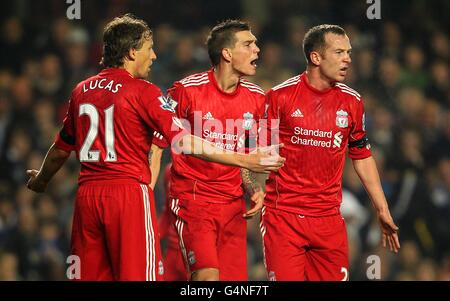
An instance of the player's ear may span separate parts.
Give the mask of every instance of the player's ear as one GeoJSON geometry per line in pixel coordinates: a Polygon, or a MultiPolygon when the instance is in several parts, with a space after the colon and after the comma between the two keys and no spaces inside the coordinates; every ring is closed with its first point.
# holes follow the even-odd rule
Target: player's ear
{"type": "Polygon", "coordinates": [[[226,62],[231,62],[232,56],[231,49],[229,48],[223,48],[222,51],[222,56],[226,62]]]}
{"type": "Polygon", "coordinates": [[[131,48],[128,53],[127,57],[130,61],[134,61],[136,58],[136,54],[137,50],[133,48],[131,48]]]}
{"type": "Polygon", "coordinates": [[[317,66],[320,65],[321,60],[322,58],[319,52],[315,51],[312,51],[310,54],[310,59],[313,64],[317,66]]]}

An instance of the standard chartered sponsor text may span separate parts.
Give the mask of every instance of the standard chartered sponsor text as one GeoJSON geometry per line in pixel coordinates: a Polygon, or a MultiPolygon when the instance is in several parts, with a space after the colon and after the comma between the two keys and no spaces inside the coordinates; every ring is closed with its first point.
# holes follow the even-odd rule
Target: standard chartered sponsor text
{"type": "Polygon", "coordinates": [[[293,144],[299,144],[307,146],[311,146],[322,147],[330,148],[332,144],[332,140],[331,140],[333,136],[332,131],[323,131],[319,129],[305,129],[301,127],[294,127],[294,135],[290,137],[293,144]],[[330,138],[326,140],[310,138],[305,138],[305,136],[310,136],[320,138],[330,138]]]}
{"type": "Polygon", "coordinates": [[[220,133],[212,131],[205,129],[203,133],[204,138],[208,138],[213,139],[212,141],[215,145],[217,147],[221,149],[223,149],[233,151],[236,149],[236,143],[224,143],[223,140],[226,140],[227,142],[232,141],[237,141],[238,139],[238,135],[236,134],[224,133],[220,133]]]}

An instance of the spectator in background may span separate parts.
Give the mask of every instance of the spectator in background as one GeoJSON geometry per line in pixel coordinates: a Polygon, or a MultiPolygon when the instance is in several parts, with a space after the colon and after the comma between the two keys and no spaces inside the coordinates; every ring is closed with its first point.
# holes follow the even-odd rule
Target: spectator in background
{"type": "Polygon", "coordinates": [[[19,275],[18,266],[18,261],[17,257],[14,253],[0,252],[0,281],[19,281],[24,279],[19,275]]]}
{"type": "Polygon", "coordinates": [[[10,17],[0,24],[1,26],[1,34],[2,38],[0,41],[0,67],[6,67],[15,73],[18,74],[22,71],[22,59],[29,56],[30,47],[27,44],[24,30],[23,25],[20,20],[16,17],[10,17]]]}
{"type": "Polygon", "coordinates": [[[64,98],[62,94],[63,90],[63,78],[61,62],[59,57],[55,54],[47,53],[42,57],[40,61],[40,65],[38,68],[38,73],[34,81],[35,86],[37,95],[47,97],[53,97],[57,99],[61,99],[64,98]]]}
{"type": "Polygon", "coordinates": [[[412,45],[406,48],[402,57],[404,57],[405,61],[405,67],[400,76],[400,85],[408,87],[414,87],[423,90],[428,86],[429,81],[428,74],[423,71],[425,63],[425,59],[423,51],[419,47],[412,45]]]}

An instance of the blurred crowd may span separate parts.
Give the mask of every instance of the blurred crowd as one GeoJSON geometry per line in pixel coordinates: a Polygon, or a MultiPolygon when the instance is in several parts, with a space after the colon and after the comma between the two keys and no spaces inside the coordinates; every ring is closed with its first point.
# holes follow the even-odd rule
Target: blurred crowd
{"type": "MultiPolygon", "coordinates": [[[[249,0],[220,2],[212,1],[134,1],[122,0],[82,1],[81,20],[67,20],[65,1],[47,0],[39,1],[23,0],[2,4],[0,42],[0,280],[66,280],[66,259],[70,252],[70,236],[74,196],[79,168],[74,155],[54,178],[45,194],[35,194],[26,188],[26,169],[39,167],[60,126],[67,108],[69,94],[76,83],[98,71],[101,54],[101,35],[104,24],[114,16],[130,11],[147,21],[153,29],[157,59],[153,66],[150,79],[164,91],[175,81],[187,75],[211,68],[204,44],[209,29],[218,21],[228,18],[240,18],[250,21],[261,49],[257,75],[250,79],[266,90],[303,71],[306,65],[300,46],[305,32],[312,26],[323,23],[336,23],[345,28],[353,46],[352,67],[346,83],[361,94],[365,102],[367,130],[393,217],[400,229],[401,251],[397,256],[380,247],[380,234],[372,206],[349,161],[345,165],[342,211],[347,223],[350,252],[350,280],[367,280],[368,257],[375,254],[381,258],[381,280],[450,280],[450,50],[448,13],[450,9],[449,1],[382,1],[382,20],[367,20],[366,13],[367,5],[365,0],[334,1],[249,0]]],[[[248,224],[249,280],[266,280],[258,218],[254,217],[248,224]]],[[[155,190],[156,200],[160,209],[164,201],[164,185],[159,181],[155,190]]],[[[163,168],[171,159],[167,150],[163,157],[163,168]]]]}

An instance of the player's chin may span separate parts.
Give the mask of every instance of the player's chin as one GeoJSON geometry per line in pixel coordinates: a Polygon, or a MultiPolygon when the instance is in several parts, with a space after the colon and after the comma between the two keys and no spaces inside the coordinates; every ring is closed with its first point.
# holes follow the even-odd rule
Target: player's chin
{"type": "Polygon", "coordinates": [[[148,78],[149,75],[151,70],[149,66],[148,69],[143,72],[142,74],[142,78],[148,78]]]}
{"type": "Polygon", "coordinates": [[[335,81],[337,82],[341,82],[345,81],[346,77],[345,75],[338,75],[335,77],[335,81]]]}
{"type": "Polygon", "coordinates": [[[248,69],[247,67],[247,71],[246,69],[244,73],[246,76],[252,76],[256,74],[256,67],[252,66],[251,65],[248,69]]]}

